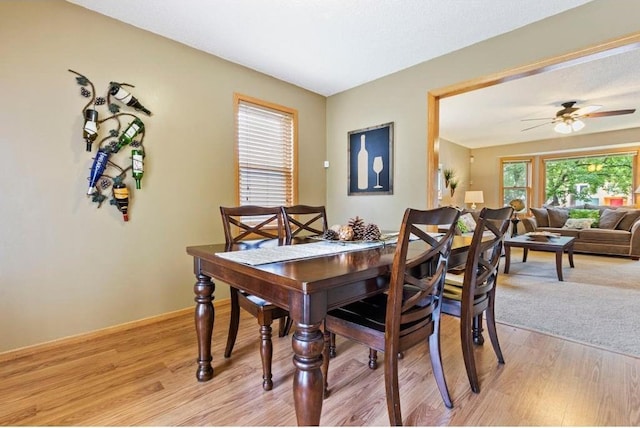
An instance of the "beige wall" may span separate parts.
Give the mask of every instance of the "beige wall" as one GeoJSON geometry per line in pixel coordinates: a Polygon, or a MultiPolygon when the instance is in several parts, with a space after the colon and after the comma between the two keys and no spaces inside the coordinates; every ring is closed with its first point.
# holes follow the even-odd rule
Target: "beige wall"
{"type": "MultiPolygon", "coordinates": [[[[307,91],[62,1],[0,1],[0,131],[0,184],[2,191],[0,214],[0,351],[7,350],[146,317],[193,305],[193,264],[185,252],[185,246],[223,240],[218,206],[235,204],[234,181],[233,92],[238,92],[299,110],[299,131],[300,203],[325,204],[325,98],[307,91]],[[91,157],[84,149],[81,112],[86,102],[69,68],[88,76],[102,95],[111,80],[136,84],[135,94],[155,114],[145,122],[146,171],[141,191],[132,190],[129,223],[123,223],[121,213],[107,204],[99,209],[85,197],[91,157]]],[[[220,284],[217,298],[228,298],[228,287],[220,284]]]]}
{"type": "MultiPolygon", "coordinates": [[[[427,182],[426,168],[427,162],[427,95],[429,91],[510,69],[597,44],[624,35],[640,31],[640,2],[596,0],[588,4],[500,36],[418,65],[345,92],[329,97],[327,104],[327,154],[331,163],[327,179],[329,216],[335,223],[357,214],[377,223],[385,228],[397,228],[406,207],[426,208],[427,186],[436,186],[427,182]],[[391,121],[395,122],[395,159],[394,196],[346,196],[346,144],[348,131],[391,121]]],[[[471,171],[473,187],[485,191],[485,202],[495,204],[495,199],[487,199],[488,189],[498,189],[496,162],[479,174],[478,169],[487,165],[477,155],[471,171]]]]}
{"type": "Polygon", "coordinates": [[[440,162],[443,171],[446,169],[452,169],[455,173],[455,179],[459,181],[453,196],[452,196],[449,188],[442,188],[442,199],[438,201],[440,206],[449,206],[465,207],[464,200],[465,191],[470,190],[482,190],[471,184],[470,177],[470,149],[441,138],[439,141],[440,157],[440,162]]]}

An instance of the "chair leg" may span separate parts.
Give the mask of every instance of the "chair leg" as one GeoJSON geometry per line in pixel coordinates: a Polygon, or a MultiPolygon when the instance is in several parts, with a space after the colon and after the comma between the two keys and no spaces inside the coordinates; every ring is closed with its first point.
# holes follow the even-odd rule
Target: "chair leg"
{"type": "Polygon", "coordinates": [[[472,391],[476,393],[480,392],[479,382],[476,370],[474,355],[473,340],[471,321],[469,318],[463,317],[462,316],[460,324],[461,339],[463,356],[466,370],[472,391]]]}
{"type": "Polygon", "coordinates": [[[225,358],[229,358],[233,349],[237,336],[239,326],[240,310],[238,299],[238,290],[232,287],[230,291],[231,303],[231,308],[230,321],[227,342],[224,355],[225,358]]]}
{"type": "Polygon", "coordinates": [[[266,392],[273,388],[272,375],[271,371],[273,350],[272,345],[272,329],[270,323],[269,325],[260,325],[261,344],[260,348],[263,370],[263,388],[266,392]]]}
{"type": "Polygon", "coordinates": [[[328,331],[325,326],[323,335],[324,337],[323,362],[321,369],[323,374],[324,384],[323,394],[323,398],[327,398],[329,394],[328,389],[328,379],[329,359],[331,340],[331,335],[335,338],[335,334],[328,331]]]}
{"type": "Polygon", "coordinates": [[[370,347],[369,354],[369,362],[368,364],[370,369],[374,370],[378,368],[377,359],[377,351],[371,348],[370,347]]]}
{"type": "Polygon", "coordinates": [[[385,374],[384,372],[387,405],[389,418],[391,426],[402,426],[402,421],[398,380],[398,368],[397,353],[393,352],[388,352],[389,355],[385,356],[384,362],[385,374]]]}
{"type": "Polygon", "coordinates": [[[286,316],[283,320],[281,317],[280,321],[279,332],[279,337],[283,337],[288,335],[290,333],[293,322],[291,317],[290,316],[286,316]]]}
{"type": "Polygon", "coordinates": [[[336,350],[336,337],[335,333],[330,333],[330,337],[329,356],[330,358],[334,358],[337,355],[336,350]]]}
{"type": "Polygon", "coordinates": [[[500,364],[504,364],[505,363],[498,339],[496,326],[495,321],[493,299],[492,299],[486,311],[487,327],[490,339],[495,353],[500,364]]]}
{"type": "Polygon", "coordinates": [[[482,334],[483,330],[482,316],[481,314],[473,318],[473,342],[477,345],[483,345],[484,343],[484,338],[482,334]]]}
{"type": "Polygon", "coordinates": [[[437,385],[444,403],[447,408],[452,408],[453,406],[448,389],[443,369],[441,357],[439,323],[437,320],[436,325],[433,332],[429,338],[429,349],[432,368],[437,385]]]}

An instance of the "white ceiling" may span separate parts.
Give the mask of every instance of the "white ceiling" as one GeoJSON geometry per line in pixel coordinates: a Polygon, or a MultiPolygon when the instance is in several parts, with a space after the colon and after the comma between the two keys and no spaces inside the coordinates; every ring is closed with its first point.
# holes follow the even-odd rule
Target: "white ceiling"
{"type": "MultiPolygon", "coordinates": [[[[67,0],[84,7],[326,96],[332,95],[439,56],[581,5],[592,0],[263,0],[67,0]]],[[[619,70],[640,70],[640,53],[600,61],[590,69],[577,67],[531,77],[442,100],[440,136],[470,148],[555,137],[551,125],[524,132],[519,131],[532,124],[521,119],[537,117],[553,117],[562,102],[575,100],[583,104],[601,104],[604,110],[634,108],[640,89],[639,84],[619,70]],[[605,83],[616,83],[614,89],[605,83]]],[[[589,119],[583,133],[611,125],[616,129],[639,126],[640,112],[633,115],[589,119]],[[636,122],[631,126],[625,120],[633,116],[636,122]]]]}

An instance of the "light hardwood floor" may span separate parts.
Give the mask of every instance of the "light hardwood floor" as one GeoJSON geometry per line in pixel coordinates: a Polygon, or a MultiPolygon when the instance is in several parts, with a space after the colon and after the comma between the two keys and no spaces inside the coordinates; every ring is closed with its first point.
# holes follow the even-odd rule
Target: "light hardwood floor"
{"type": "MultiPolygon", "coordinates": [[[[197,383],[195,376],[197,350],[192,311],[144,325],[57,343],[0,355],[0,425],[249,425],[290,426],[296,424],[292,395],[291,337],[274,338],[274,389],[268,393],[262,390],[257,324],[253,318],[244,315],[233,356],[226,360],[222,357],[228,325],[228,304],[216,306],[213,353],[215,376],[211,382],[197,383]]],[[[640,359],[614,353],[509,326],[499,325],[499,335],[507,365],[499,366],[488,342],[476,352],[482,391],[477,395],[470,391],[461,356],[457,319],[444,317],[442,333],[442,350],[445,372],[454,404],[451,410],[444,408],[432,375],[426,345],[411,349],[400,362],[401,401],[404,425],[554,425],[615,425],[640,426],[640,359]]],[[[368,352],[364,347],[338,338],[338,356],[331,360],[329,375],[330,395],[324,402],[321,425],[388,425],[382,367],[374,371],[367,368],[368,352]]]]}

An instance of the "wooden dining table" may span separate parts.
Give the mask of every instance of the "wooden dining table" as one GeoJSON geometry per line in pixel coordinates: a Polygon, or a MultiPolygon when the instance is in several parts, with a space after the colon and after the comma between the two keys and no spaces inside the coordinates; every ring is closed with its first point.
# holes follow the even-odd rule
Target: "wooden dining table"
{"type": "MultiPolygon", "coordinates": [[[[322,371],[324,340],[321,328],[327,311],[367,297],[384,292],[388,286],[388,279],[396,246],[391,243],[376,247],[314,257],[255,265],[242,263],[222,257],[220,253],[243,249],[239,247],[229,247],[224,244],[188,246],[185,251],[193,258],[196,281],[194,286],[195,300],[195,323],[198,345],[197,369],[196,374],[197,380],[202,382],[211,380],[214,376],[212,364],[211,343],[214,320],[213,302],[215,289],[214,279],[260,297],[288,310],[296,325],[292,338],[293,362],[295,369],[293,380],[293,394],[298,425],[319,425],[323,398],[323,376],[322,371]]],[[[471,241],[471,237],[455,236],[452,248],[452,257],[459,256],[468,250],[471,241]]]]}

